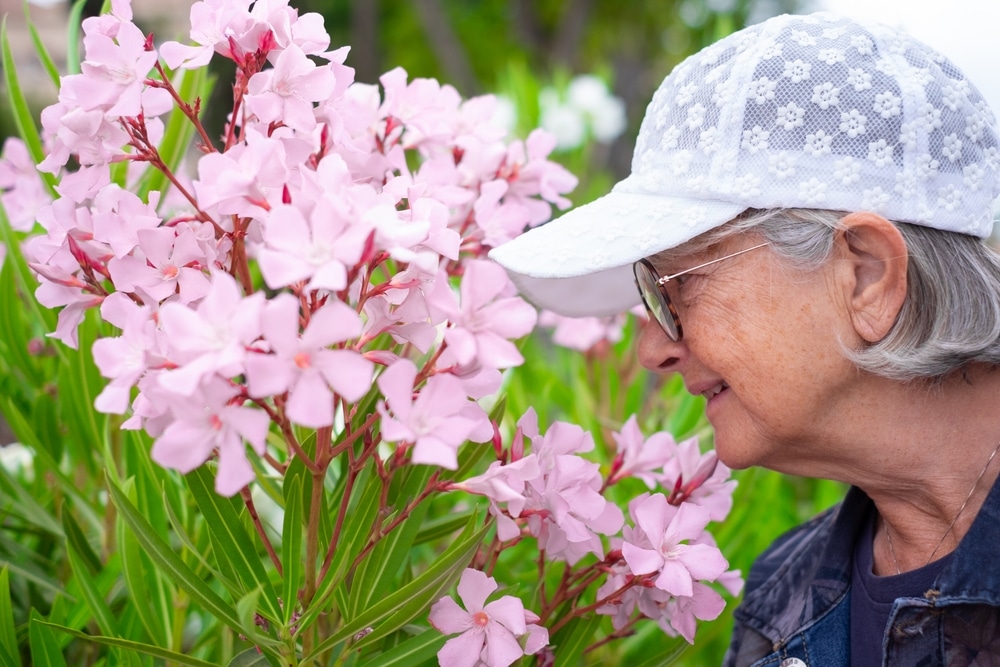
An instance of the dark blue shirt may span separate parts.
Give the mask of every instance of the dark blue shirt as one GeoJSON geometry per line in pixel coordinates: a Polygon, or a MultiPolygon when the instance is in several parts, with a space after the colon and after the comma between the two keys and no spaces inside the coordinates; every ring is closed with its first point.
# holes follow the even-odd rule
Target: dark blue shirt
{"type": "Polygon", "coordinates": [[[919,597],[932,588],[935,580],[950,558],[948,555],[916,570],[892,576],[878,576],[873,573],[873,546],[877,512],[870,512],[865,528],[855,545],[851,587],[850,631],[851,667],[882,667],[883,642],[893,605],[897,599],[919,597]]]}
{"type": "MultiPolygon", "coordinates": [[[[782,536],[757,560],[748,574],[744,600],[734,613],[735,625],[726,667],[776,667],[790,658],[814,667],[850,667],[852,575],[855,547],[875,506],[861,490],[853,487],[840,505],[782,536]]],[[[964,538],[944,565],[931,588],[913,596],[898,598],[892,605],[888,622],[881,625],[886,667],[946,667],[978,665],[1000,665],[1000,481],[994,485],[964,538]]]]}

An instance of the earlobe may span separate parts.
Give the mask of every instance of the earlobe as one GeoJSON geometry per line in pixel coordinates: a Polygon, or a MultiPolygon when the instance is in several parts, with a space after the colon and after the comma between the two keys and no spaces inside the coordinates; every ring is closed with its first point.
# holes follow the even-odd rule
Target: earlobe
{"type": "Polygon", "coordinates": [[[870,343],[878,342],[886,336],[895,322],[906,296],[908,255],[905,241],[897,227],[882,216],[867,211],[847,215],[841,220],[842,230],[838,237],[841,265],[844,294],[855,330],[862,339],[870,343]]]}

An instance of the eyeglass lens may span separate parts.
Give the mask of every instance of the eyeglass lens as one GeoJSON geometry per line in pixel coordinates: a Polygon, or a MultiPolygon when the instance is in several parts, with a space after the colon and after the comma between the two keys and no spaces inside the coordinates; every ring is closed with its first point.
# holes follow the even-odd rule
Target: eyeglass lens
{"type": "Polygon", "coordinates": [[[674,309],[667,295],[664,287],[658,285],[659,276],[646,260],[640,260],[633,265],[635,280],[645,306],[652,317],[672,340],[680,340],[681,333],[674,309]]]}

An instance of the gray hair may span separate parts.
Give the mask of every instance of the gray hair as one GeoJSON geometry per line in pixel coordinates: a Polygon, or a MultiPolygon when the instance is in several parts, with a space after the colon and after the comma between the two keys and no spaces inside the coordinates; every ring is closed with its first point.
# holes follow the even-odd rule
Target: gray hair
{"type": "MultiPolygon", "coordinates": [[[[906,244],[908,252],[907,294],[894,325],[882,340],[855,350],[845,350],[845,354],[862,370],[898,381],[939,380],[974,363],[1000,366],[1000,256],[978,237],[912,224],[894,222],[906,244]]],[[[769,243],[776,254],[800,269],[815,270],[831,257],[835,230],[842,229],[841,219],[848,214],[839,211],[808,209],[749,209],[731,222],[705,234],[677,249],[686,252],[701,250],[735,234],[751,231],[758,233],[769,243]]]]}

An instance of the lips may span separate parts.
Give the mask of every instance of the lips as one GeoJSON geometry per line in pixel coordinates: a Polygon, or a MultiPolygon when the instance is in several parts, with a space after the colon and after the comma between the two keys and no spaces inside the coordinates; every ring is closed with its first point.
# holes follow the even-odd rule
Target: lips
{"type": "Polygon", "coordinates": [[[721,382],[701,392],[706,398],[710,400],[719,394],[726,389],[728,389],[728,384],[721,382]]]}

